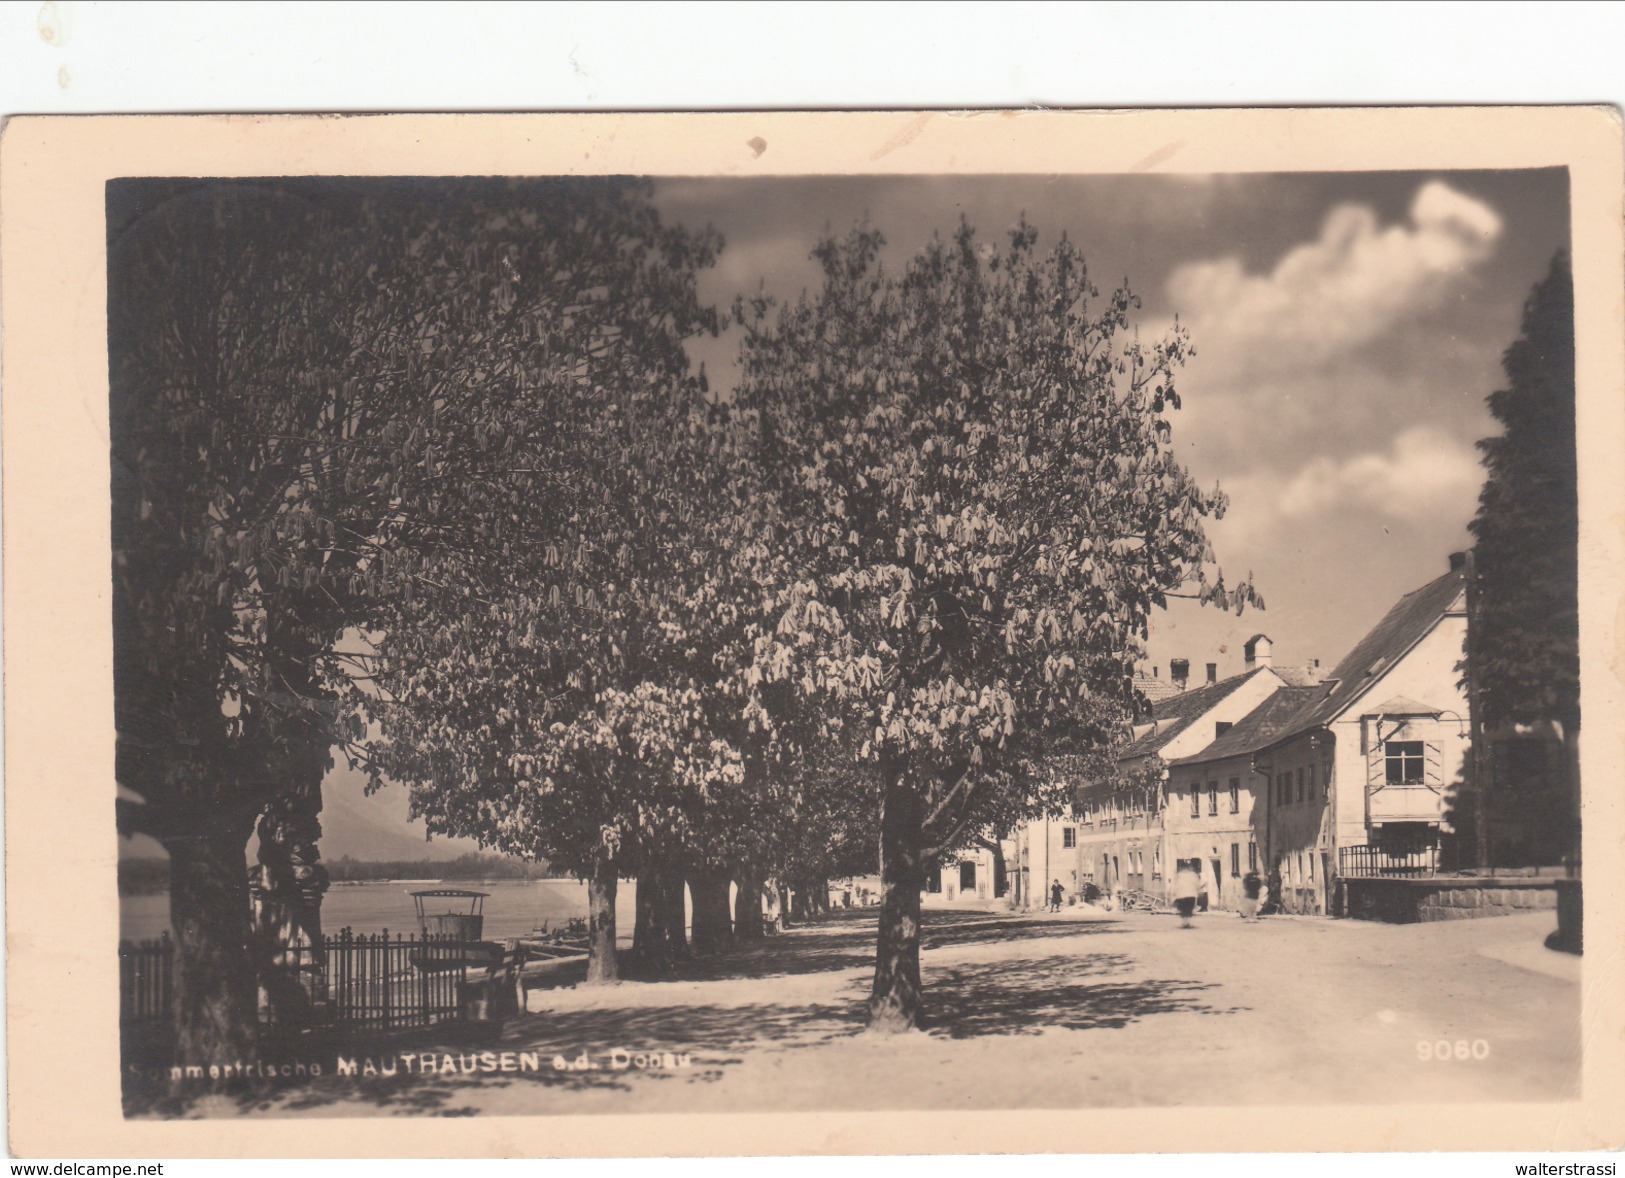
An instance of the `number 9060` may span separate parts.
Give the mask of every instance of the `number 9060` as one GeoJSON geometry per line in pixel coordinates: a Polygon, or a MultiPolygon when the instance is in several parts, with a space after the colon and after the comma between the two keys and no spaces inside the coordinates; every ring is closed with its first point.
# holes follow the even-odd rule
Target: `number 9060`
{"type": "Polygon", "coordinates": [[[1471,1040],[1464,1039],[1450,1040],[1421,1040],[1416,1043],[1417,1059],[1422,1062],[1455,1060],[1460,1061],[1483,1061],[1491,1055],[1490,1044],[1483,1038],[1471,1040]]]}

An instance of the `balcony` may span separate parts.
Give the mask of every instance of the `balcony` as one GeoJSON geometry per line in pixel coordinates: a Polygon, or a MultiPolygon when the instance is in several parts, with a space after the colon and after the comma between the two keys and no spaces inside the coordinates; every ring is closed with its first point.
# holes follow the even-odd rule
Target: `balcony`
{"type": "Polygon", "coordinates": [[[1379,787],[1368,795],[1368,822],[1373,826],[1395,823],[1440,823],[1443,813],[1443,799],[1441,793],[1430,786],[1420,783],[1390,783],[1379,787]]]}

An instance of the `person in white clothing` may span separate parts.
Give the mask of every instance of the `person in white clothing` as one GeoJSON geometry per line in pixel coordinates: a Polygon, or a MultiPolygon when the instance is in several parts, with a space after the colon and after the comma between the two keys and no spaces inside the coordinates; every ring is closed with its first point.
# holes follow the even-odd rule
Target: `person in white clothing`
{"type": "Polygon", "coordinates": [[[1192,919],[1201,885],[1200,877],[1188,861],[1181,861],[1174,882],[1175,907],[1181,917],[1182,927],[1187,928],[1192,927],[1192,919]]]}

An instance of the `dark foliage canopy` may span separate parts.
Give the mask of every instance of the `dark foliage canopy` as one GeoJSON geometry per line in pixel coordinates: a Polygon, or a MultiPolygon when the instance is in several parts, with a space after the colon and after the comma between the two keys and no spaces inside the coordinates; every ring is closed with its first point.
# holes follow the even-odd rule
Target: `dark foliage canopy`
{"type": "Polygon", "coordinates": [[[1477,516],[1470,525],[1479,584],[1474,653],[1482,719],[1489,727],[1557,721],[1570,731],[1579,724],[1578,567],[1578,514],[1573,296],[1569,257],[1560,253],[1525,303],[1521,335],[1502,357],[1508,384],[1487,397],[1491,411],[1504,428],[1502,434],[1479,442],[1487,472],[1477,516]]]}

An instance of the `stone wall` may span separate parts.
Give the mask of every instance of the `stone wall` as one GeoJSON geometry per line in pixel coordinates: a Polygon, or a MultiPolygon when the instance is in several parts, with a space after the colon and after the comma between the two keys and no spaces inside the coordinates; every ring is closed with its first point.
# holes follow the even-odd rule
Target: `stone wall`
{"type": "Polygon", "coordinates": [[[1493,877],[1441,877],[1413,879],[1342,878],[1339,883],[1341,911],[1354,918],[1403,923],[1499,916],[1538,910],[1555,910],[1557,906],[1557,881],[1551,878],[1493,877]]]}

